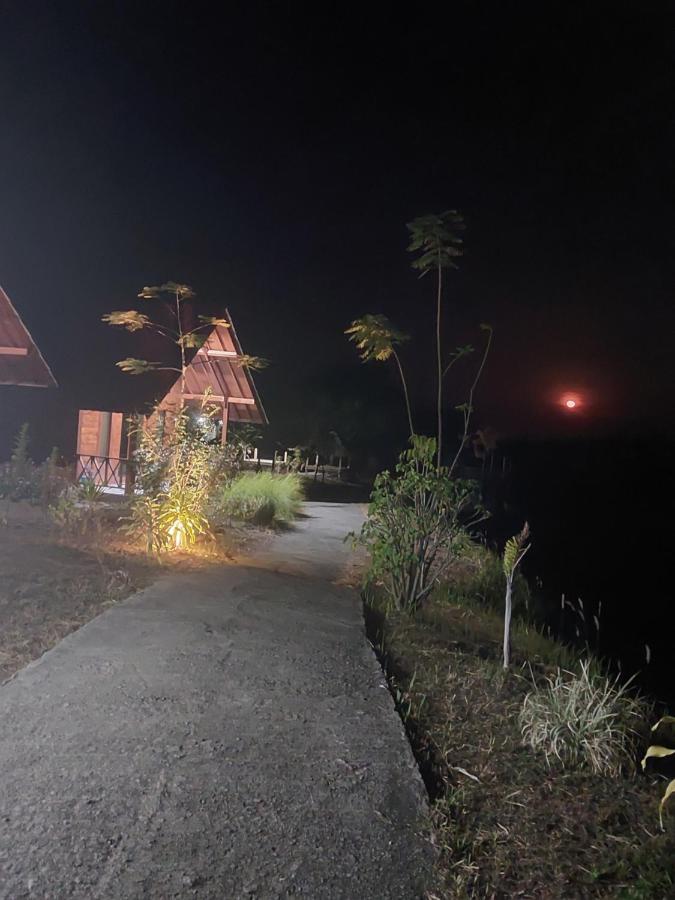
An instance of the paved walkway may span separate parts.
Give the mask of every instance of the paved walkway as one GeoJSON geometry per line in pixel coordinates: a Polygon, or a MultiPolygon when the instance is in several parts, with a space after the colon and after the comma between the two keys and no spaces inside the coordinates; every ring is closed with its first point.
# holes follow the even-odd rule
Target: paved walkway
{"type": "Polygon", "coordinates": [[[423,788],[400,723],[364,633],[357,594],[339,584],[349,555],[341,537],[360,523],[358,507],[308,503],[307,516],[295,530],[278,536],[257,558],[213,572],[166,578],[88,623],[0,688],[0,898],[247,898],[419,898],[430,863],[428,847],[418,832],[425,809],[423,788]]]}

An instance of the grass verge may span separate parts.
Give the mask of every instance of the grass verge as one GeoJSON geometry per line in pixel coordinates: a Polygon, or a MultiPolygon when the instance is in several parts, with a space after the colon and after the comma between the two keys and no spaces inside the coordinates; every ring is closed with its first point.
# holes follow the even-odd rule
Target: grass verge
{"type": "Polygon", "coordinates": [[[661,789],[653,775],[609,777],[581,768],[564,768],[524,744],[519,718],[533,678],[541,684],[560,668],[578,667],[573,652],[520,621],[513,629],[513,668],[505,674],[500,664],[501,617],[482,602],[474,602],[463,585],[465,603],[451,602],[452,591],[441,591],[414,617],[386,610],[371,596],[365,612],[371,640],[378,650],[430,794],[434,841],[439,851],[436,897],[565,897],[667,898],[675,895],[675,815],[670,816],[666,835],[659,831],[657,809],[661,789]]]}

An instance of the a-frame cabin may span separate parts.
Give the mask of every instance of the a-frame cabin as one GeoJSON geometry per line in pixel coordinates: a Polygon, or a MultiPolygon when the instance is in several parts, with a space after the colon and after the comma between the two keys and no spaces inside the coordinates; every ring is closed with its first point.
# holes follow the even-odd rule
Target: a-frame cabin
{"type": "Polygon", "coordinates": [[[56,386],[56,381],[50,369],[5,291],[0,286],[0,384],[47,388],[56,386]]]}
{"type": "MultiPolygon", "coordinates": [[[[200,349],[195,354],[186,370],[185,387],[182,399],[186,406],[199,407],[203,405],[220,408],[222,425],[221,438],[223,444],[227,438],[228,422],[241,422],[255,424],[267,424],[267,418],[249,369],[242,364],[244,357],[230,314],[227,310],[224,317],[228,324],[215,326],[200,349]]],[[[80,410],[79,416],[77,450],[77,477],[89,477],[102,486],[116,490],[128,489],[127,466],[130,449],[128,437],[125,433],[125,415],[121,412],[109,412],[97,410],[80,410]]],[[[181,405],[181,377],[180,376],[156,406],[154,411],[146,420],[147,426],[152,428],[159,419],[163,420],[165,432],[172,427],[172,420],[181,405]]]]}
{"type": "MultiPolygon", "coordinates": [[[[256,424],[269,424],[249,369],[243,364],[244,356],[229,312],[227,309],[224,317],[229,325],[216,325],[209,334],[201,348],[196,353],[185,372],[185,391],[181,396],[186,405],[197,405],[205,402],[222,410],[222,443],[226,442],[228,424],[232,422],[256,424]]],[[[157,407],[158,413],[174,413],[180,407],[182,378],[179,377],[157,407]]]]}

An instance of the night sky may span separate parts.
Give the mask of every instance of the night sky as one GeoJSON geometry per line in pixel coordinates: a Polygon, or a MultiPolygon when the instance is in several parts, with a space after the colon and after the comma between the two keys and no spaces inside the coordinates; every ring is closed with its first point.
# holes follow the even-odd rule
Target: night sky
{"type": "MultiPolygon", "coordinates": [[[[426,6],[409,6],[397,17],[391,5],[302,4],[178,4],[164,3],[0,3],[0,282],[13,300],[54,371],[61,388],[53,393],[1,388],[2,446],[24,418],[33,420],[37,441],[73,452],[77,407],[126,409],[151,397],[155,386],[116,371],[117,358],[143,355],[143,339],[102,325],[102,313],[131,306],[140,287],[172,279],[193,285],[205,313],[229,307],[245,350],[274,362],[256,378],[278,441],[301,442],[313,415],[357,441],[358,424],[398,436],[406,425],[393,370],[362,367],[342,333],[352,317],[382,311],[415,337],[405,353],[420,410],[431,409],[433,285],[411,271],[405,222],[427,212],[458,207],[467,218],[466,255],[450,279],[446,315],[448,349],[478,338],[480,321],[494,325],[496,345],[477,399],[476,425],[490,424],[508,437],[583,433],[654,434],[671,429],[673,302],[675,279],[675,16],[671,3],[448,3],[441,20],[426,6]],[[587,402],[574,420],[554,403],[565,390],[579,391],[587,402]]],[[[452,390],[462,400],[462,378],[452,390]]]]}

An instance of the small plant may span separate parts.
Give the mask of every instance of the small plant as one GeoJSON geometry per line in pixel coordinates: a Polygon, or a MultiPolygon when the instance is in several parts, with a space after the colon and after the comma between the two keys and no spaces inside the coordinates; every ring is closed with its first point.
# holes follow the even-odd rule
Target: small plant
{"type": "Polygon", "coordinates": [[[297,516],[300,511],[303,499],[302,479],[296,474],[274,475],[268,472],[259,473],[245,473],[224,487],[220,497],[219,506],[222,513],[227,516],[252,521],[258,524],[268,524],[275,520],[285,522],[290,521],[297,516]]]}
{"type": "Polygon", "coordinates": [[[28,452],[30,442],[29,429],[29,422],[24,422],[21,426],[16,438],[11,458],[12,467],[18,472],[23,471],[32,465],[28,452]]]}
{"type": "Polygon", "coordinates": [[[524,743],[537,751],[543,751],[549,766],[555,759],[565,768],[586,768],[599,775],[618,776],[622,771],[634,768],[636,745],[645,714],[645,703],[630,690],[630,681],[623,685],[616,679],[611,679],[594,668],[591,660],[580,662],[580,670],[575,673],[558,669],[556,675],[547,677],[545,686],[535,686],[524,698],[519,720],[524,743]]]}
{"type": "Polygon", "coordinates": [[[69,536],[82,538],[100,531],[101,520],[94,504],[82,499],[79,487],[72,484],[63,489],[53,504],[48,507],[50,517],[61,533],[69,536]]]}
{"type": "Polygon", "coordinates": [[[506,582],[504,625],[503,646],[503,668],[508,669],[510,662],[510,633],[512,613],[512,602],[513,584],[517,569],[531,545],[526,543],[529,537],[529,526],[526,521],[520,533],[507,541],[503,556],[503,570],[506,582]]]}
{"type": "MultiPolygon", "coordinates": [[[[641,762],[641,766],[644,772],[649,759],[661,759],[675,755],[675,746],[667,747],[659,744],[649,746],[641,762]]],[[[675,779],[671,779],[667,785],[664,793],[659,804],[659,820],[662,831],[664,829],[663,818],[663,814],[666,802],[673,796],[675,796],[675,779]]],[[[675,725],[675,716],[663,716],[651,729],[652,733],[656,733],[667,727],[673,728],[675,725]]],[[[671,738],[667,743],[674,743],[671,738]]]]}
{"type": "Polygon", "coordinates": [[[94,502],[100,500],[103,496],[103,488],[92,478],[85,477],[81,479],[78,485],[78,489],[79,495],[82,500],[94,502]]]}

